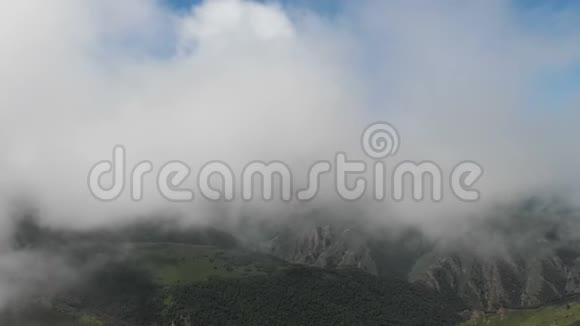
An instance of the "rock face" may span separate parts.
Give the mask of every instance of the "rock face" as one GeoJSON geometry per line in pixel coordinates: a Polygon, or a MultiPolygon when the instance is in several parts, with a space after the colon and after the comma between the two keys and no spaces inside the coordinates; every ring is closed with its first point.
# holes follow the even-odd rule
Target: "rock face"
{"type": "Polygon", "coordinates": [[[315,226],[298,233],[287,232],[279,234],[262,244],[262,250],[293,263],[308,265],[327,268],[355,268],[377,275],[377,267],[371,256],[371,251],[367,243],[366,239],[356,232],[350,229],[338,229],[330,225],[315,226]]]}
{"type": "MultiPolygon", "coordinates": [[[[501,229],[502,244],[494,249],[481,249],[461,240],[443,245],[435,241],[430,242],[417,232],[391,239],[383,235],[378,238],[356,229],[335,226],[328,224],[281,232],[263,243],[261,249],[290,262],[327,268],[357,268],[376,275],[403,277],[412,282],[421,283],[449,295],[458,296],[472,309],[492,311],[505,307],[514,308],[533,307],[580,293],[580,242],[569,237],[561,238],[561,232],[542,224],[534,223],[525,227],[521,224],[517,234],[510,230],[501,229]]],[[[488,235],[484,234],[482,239],[489,239],[488,235]]]]}
{"type": "Polygon", "coordinates": [[[569,296],[580,293],[580,249],[570,247],[565,249],[539,249],[535,252],[524,255],[498,256],[485,257],[463,254],[440,254],[432,253],[421,258],[409,275],[410,281],[423,283],[442,292],[458,294],[469,306],[477,309],[490,311],[505,307],[517,308],[537,306],[569,296]]]}

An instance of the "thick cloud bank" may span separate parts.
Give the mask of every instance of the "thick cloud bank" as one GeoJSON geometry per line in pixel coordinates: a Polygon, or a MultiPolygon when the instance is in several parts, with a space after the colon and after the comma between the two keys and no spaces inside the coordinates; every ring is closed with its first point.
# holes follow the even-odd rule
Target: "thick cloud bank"
{"type": "MultiPolygon", "coordinates": [[[[207,161],[221,160],[238,170],[252,160],[281,160],[301,172],[317,160],[332,159],[337,151],[347,152],[352,159],[366,158],[357,144],[364,125],[380,119],[395,124],[401,135],[401,152],[389,164],[402,160],[435,160],[446,173],[459,161],[475,160],[486,169],[479,184],[484,204],[460,204],[450,196],[441,203],[374,203],[372,214],[381,219],[383,210],[420,223],[427,213],[436,217],[461,208],[472,212],[497,201],[514,200],[546,191],[573,191],[577,180],[578,151],[574,150],[578,117],[575,98],[569,96],[566,101],[548,101],[540,81],[578,63],[578,29],[571,14],[543,12],[541,23],[533,10],[521,11],[508,2],[494,1],[483,4],[376,2],[351,4],[331,18],[302,9],[271,3],[231,0],[206,1],[185,12],[174,12],[155,1],[58,1],[49,3],[30,1],[3,1],[1,10],[9,14],[2,22],[0,119],[2,133],[1,192],[4,210],[10,212],[12,203],[23,199],[35,205],[48,222],[66,226],[92,225],[178,206],[197,220],[209,215],[203,204],[169,205],[155,190],[155,173],[145,176],[145,200],[136,204],[125,193],[114,203],[103,203],[92,198],[86,184],[88,170],[98,161],[110,159],[114,145],[126,146],[128,167],[149,159],[157,169],[170,160],[186,161],[194,171],[207,161]],[[559,23],[555,30],[540,27],[548,19],[559,23]]],[[[241,207],[236,201],[228,206],[234,216],[241,207]]],[[[331,200],[330,191],[319,196],[331,200]]]]}
{"type": "MultiPolygon", "coordinates": [[[[578,13],[537,8],[523,9],[508,1],[462,2],[359,1],[347,4],[331,16],[286,4],[233,0],[207,0],[184,12],[173,11],[162,3],[150,0],[16,0],[0,2],[0,12],[6,13],[0,23],[0,205],[3,230],[9,230],[12,211],[24,202],[37,208],[43,222],[59,227],[89,227],[113,223],[127,218],[171,211],[186,215],[190,221],[205,221],[218,212],[234,219],[247,209],[274,217],[282,211],[318,206],[358,206],[378,222],[407,222],[438,234],[459,224],[446,222],[485,216],[485,208],[537,195],[555,194],[577,198],[579,152],[577,148],[579,115],[577,96],[561,96],[557,102],[549,96],[550,80],[580,64],[578,13]],[[379,120],[394,124],[402,137],[399,155],[386,161],[388,168],[403,160],[438,162],[447,173],[459,161],[476,160],[486,172],[477,185],[483,198],[477,203],[462,203],[447,192],[442,203],[340,201],[329,183],[312,203],[251,202],[207,203],[198,194],[194,203],[169,203],[155,190],[155,172],[145,176],[145,199],[135,203],[126,192],[116,201],[106,203],[93,199],[86,184],[88,171],[97,162],[110,159],[114,145],[126,147],[128,167],[149,159],[157,169],[172,159],[189,163],[193,177],[204,163],[215,160],[227,162],[236,172],[252,160],[280,160],[292,166],[299,183],[305,183],[307,166],[321,159],[332,160],[336,152],[345,152],[353,159],[370,159],[360,150],[360,134],[366,125],[379,120]]],[[[28,260],[8,255],[0,256],[0,264],[28,264],[28,260]]]]}

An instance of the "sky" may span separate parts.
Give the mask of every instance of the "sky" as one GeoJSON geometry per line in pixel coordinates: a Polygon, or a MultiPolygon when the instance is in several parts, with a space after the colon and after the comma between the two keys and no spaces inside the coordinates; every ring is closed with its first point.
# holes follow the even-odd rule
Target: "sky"
{"type": "MultiPolygon", "coordinates": [[[[278,159],[296,163],[298,171],[312,161],[331,157],[339,150],[356,152],[361,130],[372,121],[387,120],[400,128],[405,141],[398,160],[434,160],[450,167],[462,160],[482,161],[487,177],[480,182],[487,194],[483,206],[524,197],[539,191],[562,191],[574,185],[578,175],[573,169],[580,153],[568,150],[575,145],[578,97],[580,86],[580,12],[573,2],[559,4],[502,1],[470,2],[453,1],[364,1],[336,3],[303,1],[278,3],[235,0],[212,0],[194,3],[169,3],[164,0],[129,0],[120,5],[112,1],[60,0],[57,5],[45,6],[29,1],[9,1],[0,8],[22,18],[2,21],[4,84],[7,91],[1,98],[2,133],[20,135],[17,143],[4,136],[5,201],[9,203],[17,196],[31,197],[53,223],[89,225],[146,213],[165,205],[160,198],[137,204],[126,200],[103,205],[89,196],[84,183],[91,164],[109,158],[114,145],[121,144],[128,147],[132,160],[185,160],[196,166],[214,159],[241,163],[258,159],[278,159]],[[77,203],[80,207],[70,210],[63,202],[77,203]],[[74,218],[75,211],[87,216],[74,218]]],[[[370,215],[401,215],[421,223],[426,212],[448,217],[450,211],[477,211],[480,207],[447,201],[434,209],[428,205],[395,205],[397,212],[386,214],[379,204],[370,215]]],[[[234,216],[240,208],[230,207],[234,216]]]]}
{"type": "MultiPolygon", "coordinates": [[[[343,5],[344,0],[316,0],[312,1],[304,0],[283,0],[277,3],[279,3],[284,6],[291,6],[305,8],[315,11],[323,15],[331,15],[335,14],[340,11],[343,5]]],[[[193,6],[203,1],[201,0],[161,0],[166,2],[166,4],[172,8],[179,10],[187,10],[193,6]]]]}
{"type": "MultiPolygon", "coordinates": [[[[561,33],[554,21],[554,16],[566,15],[570,13],[580,13],[580,2],[572,0],[512,0],[511,5],[515,14],[530,28],[537,29],[549,35],[561,33]]],[[[574,95],[580,87],[580,63],[573,63],[569,66],[553,71],[549,71],[539,77],[533,84],[534,100],[549,104],[559,105],[568,98],[574,95]]],[[[320,15],[332,18],[347,10],[345,0],[280,0],[278,1],[261,1],[267,3],[277,3],[284,7],[299,8],[313,11],[320,15]]],[[[199,4],[203,0],[160,0],[176,11],[187,11],[199,4]]]]}

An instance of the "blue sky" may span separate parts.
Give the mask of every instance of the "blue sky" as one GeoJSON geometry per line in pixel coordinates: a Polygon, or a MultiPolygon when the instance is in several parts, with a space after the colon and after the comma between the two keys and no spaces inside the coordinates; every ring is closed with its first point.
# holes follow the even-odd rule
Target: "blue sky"
{"type": "MultiPolygon", "coordinates": [[[[580,1],[572,0],[512,0],[513,7],[515,12],[526,26],[548,35],[551,33],[555,36],[562,31],[555,27],[553,19],[561,14],[576,13],[580,15],[580,1]]],[[[580,62],[557,70],[545,72],[538,77],[537,84],[531,86],[533,101],[539,101],[543,104],[560,104],[576,94],[580,89],[580,62]]],[[[285,5],[307,8],[325,16],[337,14],[343,7],[344,0],[255,0],[262,2],[279,2],[285,5]]],[[[176,10],[186,10],[204,0],[162,0],[176,10]]],[[[580,21],[577,26],[580,31],[580,21]]]]}
{"type": "MultiPolygon", "coordinates": [[[[278,0],[283,4],[291,4],[291,5],[309,8],[315,10],[320,13],[325,14],[331,14],[339,10],[340,4],[343,0],[278,0]]],[[[203,0],[162,0],[165,1],[172,7],[180,10],[187,9],[193,5],[202,1],[203,0]]],[[[266,0],[258,0],[264,2],[266,0]]]]}
{"type": "MultiPolygon", "coordinates": [[[[562,27],[554,23],[554,17],[566,17],[566,15],[571,15],[575,16],[580,14],[580,1],[570,0],[519,0],[515,1],[516,10],[520,11],[523,17],[528,17],[525,21],[530,27],[548,35],[553,34],[556,38],[561,33],[566,32],[562,27]]],[[[547,71],[538,77],[536,83],[531,89],[536,93],[534,99],[539,100],[541,105],[550,104],[555,107],[569,100],[580,91],[580,61],[552,71],[547,71]]],[[[580,21],[574,27],[579,31],[580,21]]],[[[577,41],[580,43],[580,36],[577,41]]]]}
{"type": "MultiPolygon", "coordinates": [[[[553,10],[566,10],[572,8],[580,9],[580,1],[570,0],[514,0],[515,5],[523,9],[539,8],[540,7],[553,10]]],[[[336,11],[344,0],[279,0],[280,2],[312,8],[320,12],[325,13],[336,11]]],[[[187,8],[194,4],[203,1],[201,0],[162,0],[167,2],[170,6],[181,9],[187,8]]]]}

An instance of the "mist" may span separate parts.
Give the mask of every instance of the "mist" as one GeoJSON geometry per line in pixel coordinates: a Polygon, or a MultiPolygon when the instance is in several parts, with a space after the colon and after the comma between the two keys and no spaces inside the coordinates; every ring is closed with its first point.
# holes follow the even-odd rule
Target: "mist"
{"type": "MultiPolygon", "coordinates": [[[[368,222],[383,226],[410,225],[438,238],[455,233],[490,215],[494,208],[536,196],[559,196],[574,204],[578,198],[580,151],[574,148],[579,137],[578,85],[571,85],[570,96],[549,97],[550,81],[563,72],[580,64],[580,27],[578,14],[541,7],[518,11],[511,1],[457,2],[359,1],[345,4],[337,13],[324,14],[299,5],[235,0],[207,0],[180,12],[157,0],[59,0],[55,1],[15,0],[0,2],[4,16],[0,23],[0,148],[0,212],[3,238],[9,237],[14,213],[22,203],[35,208],[42,223],[55,228],[86,229],[122,224],[144,216],[181,216],[190,224],[211,224],[213,219],[236,221],[241,216],[277,218],[316,208],[349,207],[342,212],[360,212],[368,222]],[[187,184],[194,190],[193,175],[208,161],[221,160],[238,172],[250,161],[282,161],[292,167],[297,185],[305,185],[308,167],[318,160],[333,160],[337,152],[345,152],[352,159],[372,161],[360,149],[360,135],[367,124],[384,120],[396,126],[402,138],[399,153],[385,162],[390,169],[403,160],[434,161],[447,173],[460,161],[477,161],[486,171],[477,186],[482,198],[475,203],[458,201],[447,188],[442,202],[390,201],[377,202],[367,198],[354,202],[343,202],[334,192],[331,175],[323,178],[320,195],[310,203],[253,200],[222,203],[206,202],[197,192],[194,202],[170,203],[155,190],[155,172],[166,162],[179,160],[191,166],[193,173],[187,184]],[[103,202],[92,197],[87,185],[88,171],[99,161],[110,160],[115,145],[122,145],[127,151],[127,167],[149,159],[157,169],[144,177],[145,192],[143,201],[132,201],[127,192],[113,202],[103,202]]],[[[28,259],[5,249],[0,256],[0,266],[9,260],[13,266],[26,266],[28,259]]],[[[0,289],[12,271],[0,272],[0,289]]]]}

